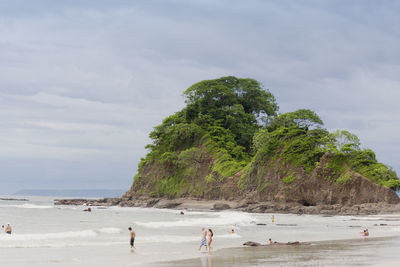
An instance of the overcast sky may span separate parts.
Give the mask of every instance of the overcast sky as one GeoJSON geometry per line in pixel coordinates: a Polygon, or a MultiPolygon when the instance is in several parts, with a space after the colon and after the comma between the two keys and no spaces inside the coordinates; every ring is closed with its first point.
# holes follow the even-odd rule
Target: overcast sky
{"type": "Polygon", "coordinates": [[[92,188],[129,189],[139,161],[146,153],[144,146],[150,142],[147,134],[166,117],[184,106],[183,91],[195,82],[230,75],[258,80],[276,96],[281,112],[293,111],[300,108],[312,109],[320,115],[329,130],[346,129],[358,135],[364,147],[374,149],[379,160],[400,171],[400,48],[400,1],[339,1],[238,1],[226,0],[192,1],[188,0],[174,1],[77,1],[12,1],[0,0],[0,193],[4,194],[27,188],[60,189],[87,189],[92,188]]]}

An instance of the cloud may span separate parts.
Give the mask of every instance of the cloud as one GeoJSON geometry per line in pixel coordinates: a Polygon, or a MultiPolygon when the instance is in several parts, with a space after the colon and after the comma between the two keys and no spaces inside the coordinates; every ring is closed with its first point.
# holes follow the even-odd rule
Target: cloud
{"type": "Polygon", "coordinates": [[[0,2],[0,125],[1,137],[0,165],[4,171],[0,177],[0,187],[9,192],[30,185],[38,187],[90,187],[94,184],[99,187],[129,188],[139,160],[146,153],[144,146],[149,142],[148,133],[167,116],[184,107],[183,91],[195,82],[227,75],[256,78],[272,91],[280,105],[282,113],[300,108],[309,108],[319,113],[329,129],[343,128],[358,134],[364,146],[375,150],[379,159],[400,171],[398,135],[400,131],[398,120],[400,54],[399,3],[393,0],[378,4],[373,1],[255,1],[98,1],[95,6],[89,1],[38,1],[28,3],[24,1],[0,2]]]}

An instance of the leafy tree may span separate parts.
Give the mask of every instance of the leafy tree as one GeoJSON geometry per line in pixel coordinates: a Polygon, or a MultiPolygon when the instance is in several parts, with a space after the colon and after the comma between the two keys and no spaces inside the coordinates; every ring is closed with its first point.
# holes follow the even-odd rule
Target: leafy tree
{"type": "Polygon", "coordinates": [[[259,82],[252,79],[241,79],[231,76],[212,80],[206,80],[195,84],[189,88],[184,93],[186,100],[187,106],[185,110],[185,119],[189,122],[193,122],[204,127],[210,125],[210,121],[203,118],[211,119],[214,126],[219,126],[230,130],[234,137],[237,144],[244,147],[249,152],[254,134],[269,117],[275,115],[278,109],[273,96],[270,92],[264,90],[259,82]]]}
{"type": "Polygon", "coordinates": [[[334,137],[335,141],[335,145],[337,150],[345,153],[351,153],[349,152],[360,150],[360,142],[359,138],[355,135],[350,133],[350,132],[343,130],[338,130],[331,134],[334,137]]]}
{"type": "Polygon", "coordinates": [[[279,127],[296,127],[308,129],[308,128],[315,127],[320,128],[323,124],[323,122],[317,114],[313,111],[306,109],[299,109],[299,110],[282,114],[272,120],[270,124],[267,128],[271,131],[276,129],[279,127]]]}

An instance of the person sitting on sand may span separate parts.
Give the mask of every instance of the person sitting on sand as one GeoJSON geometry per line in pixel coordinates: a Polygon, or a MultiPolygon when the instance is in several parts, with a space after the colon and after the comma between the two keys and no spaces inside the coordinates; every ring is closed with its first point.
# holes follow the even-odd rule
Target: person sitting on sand
{"type": "Polygon", "coordinates": [[[269,244],[272,245],[278,244],[280,243],[276,241],[272,241],[272,239],[270,238],[269,239],[269,244]]]}
{"type": "Polygon", "coordinates": [[[202,230],[201,242],[200,246],[198,250],[200,251],[203,245],[204,247],[205,245],[206,251],[207,249],[207,238],[206,240],[207,232],[205,229],[205,228],[200,229],[202,230]]]}
{"type": "Polygon", "coordinates": [[[133,231],[131,227],[128,228],[128,229],[130,233],[130,246],[131,248],[135,248],[134,246],[135,236],[136,236],[134,231],[133,231]]]}
{"type": "Polygon", "coordinates": [[[213,235],[213,231],[210,229],[208,229],[208,251],[212,250],[211,244],[213,240],[212,241],[213,235]]]}
{"type": "Polygon", "coordinates": [[[235,233],[234,229],[232,229],[231,232],[233,235],[235,233]]]}
{"type": "Polygon", "coordinates": [[[7,234],[11,234],[12,232],[12,228],[10,224],[7,224],[6,229],[5,227],[5,231],[7,234]]]}

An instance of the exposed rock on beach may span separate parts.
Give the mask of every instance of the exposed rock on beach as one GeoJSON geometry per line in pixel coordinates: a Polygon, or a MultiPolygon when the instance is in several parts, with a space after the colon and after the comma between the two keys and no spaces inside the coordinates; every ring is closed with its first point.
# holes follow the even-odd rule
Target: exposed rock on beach
{"type": "Polygon", "coordinates": [[[383,202],[377,203],[371,203],[357,204],[352,206],[336,204],[335,205],[321,204],[313,206],[304,206],[297,203],[286,203],[264,202],[245,204],[241,201],[202,200],[190,199],[173,199],[141,198],[137,199],[129,198],[106,198],[97,200],[89,199],[63,199],[55,200],[55,205],[73,205],[96,206],[146,207],[163,208],[182,210],[209,210],[220,211],[222,206],[224,210],[234,210],[247,212],[266,213],[281,213],[304,214],[339,215],[366,215],[381,214],[400,213],[400,204],[391,204],[383,202]]]}

